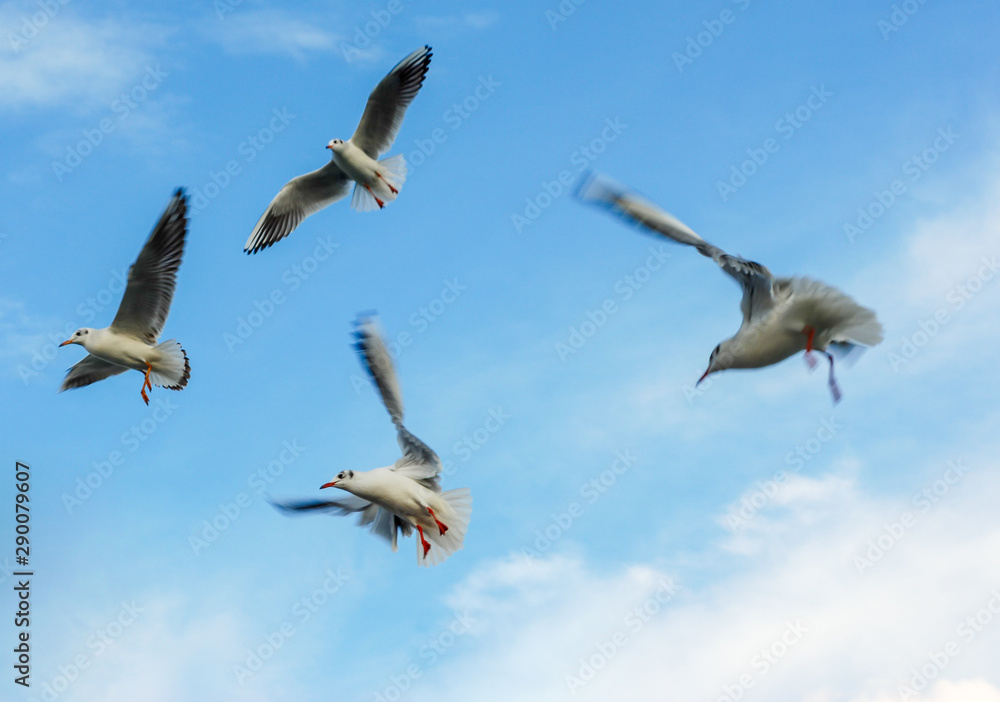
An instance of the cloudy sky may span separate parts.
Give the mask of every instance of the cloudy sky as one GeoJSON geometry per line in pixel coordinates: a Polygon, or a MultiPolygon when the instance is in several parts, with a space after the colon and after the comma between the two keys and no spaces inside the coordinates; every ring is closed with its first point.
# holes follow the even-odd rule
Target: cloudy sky
{"type": "MultiPolygon", "coordinates": [[[[31,466],[32,688],[13,684],[14,623],[3,619],[4,699],[120,702],[194,700],[799,700],[811,702],[1000,702],[1000,453],[997,364],[1000,323],[1000,117],[996,3],[847,2],[794,6],[745,0],[700,2],[304,3],[210,0],[167,8],[41,0],[0,4],[0,107],[4,217],[0,230],[0,382],[4,472],[0,500],[13,512],[15,460],[31,466]],[[738,289],[707,259],[651,237],[573,199],[571,189],[588,167],[633,186],[722,248],[761,261],[777,274],[817,276],[878,311],[887,339],[839,372],[845,400],[834,408],[822,370],[811,374],[800,356],[764,370],[723,372],[694,390],[713,347],[739,326],[738,289]],[[465,549],[434,569],[418,569],[411,539],[396,552],[343,517],[285,518],[265,498],[310,495],[340,470],[389,465],[398,455],[393,428],[349,345],[352,318],[376,309],[393,344],[411,429],[446,461],[445,487],[471,487],[475,504],[465,549]],[[78,326],[107,326],[119,302],[121,279],[176,186],[188,188],[193,216],[165,338],[179,338],[191,358],[191,384],[180,394],[155,387],[149,407],[141,402],[137,372],[58,395],[63,374],[84,352],[55,346],[78,326]],[[411,169],[400,199],[379,213],[356,213],[344,200],[305,221],[287,240],[251,258],[241,250],[260,213],[287,179],[325,164],[329,139],[351,136],[371,87],[401,58],[424,43],[434,46],[434,61],[391,153],[405,153],[411,169]]],[[[8,511],[0,549],[1,603],[13,611],[13,519],[8,511]]]]}

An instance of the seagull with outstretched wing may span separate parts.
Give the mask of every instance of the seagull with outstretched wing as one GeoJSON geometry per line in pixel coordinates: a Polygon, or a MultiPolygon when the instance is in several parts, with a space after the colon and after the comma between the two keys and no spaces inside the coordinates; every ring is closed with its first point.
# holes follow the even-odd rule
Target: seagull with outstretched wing
{"type": "Polygon", "coordinates": [[[423,84],[432,55],[431,47],[425,46],[408,55],[388,73],[371,93],[359,125],[350,140],[332,139],[326,147],[331,150],[331,160],[320,169],[292,179],[279,191],[257,223],[244,248],[248,255],[268,247],[287,236],[308,216],[345,197],[353,181],[355,187],[351,205],[360,212],[380,208],[397,197],[408,172],[403,154],[380,160],[380,156],[391,147],[401,126],[406,110],[423,84]]]}
{"type": "Polygon", "coordinates": [[[807,362],[814,366],[813,350],[824,353],[830,362],[829,383],[835,402],[840,400],[841,394],[834,375],[834,358],[828,347],[874,346],[883,340],[883,330],[873,311],[858,304],[850,297],[825,283],[806,277],[775,277],[764,265],[730,254],[707,242],[680,221],[657,206],[608,179],[595,174],[588,174],[576,192],[581,200],[603,206],[624,219],[679,243],[694,247],[703,255],[712,259],[741,286],[743,323],[735,335],[717,345],[710,355],[709,366],[698,382],[714,372],[732,368],[759,368],[777,363],[801,351],[805,351],[807,362]]]}
{"type": "Polygon", "coordinates": [[[416,528],[419,536],[417,557],[420,565],[435,565],[462,547],[470,516],[472,499],[468,487],[441,492],[439,481],[442,464],[436,453],[406,429],[403,423],[403,403],[391,356],[379,331],[376,319],[361,316],[356,323],[356,348],[381,397],[395,427],[402,456],[391,465],[367,471],[343,470],[320,488],[336,487],[352,494],[343,498],[323,500],[273,501],[274,506],[295,513],[322,512],[337,514],[360,513],[359,526],[371,525],[372,533],[387,539],[395,552],[399,533],[406,537],[416,528]]]}
{"type": "Polygon", "coordinates": [[[103,329],[81,328],[59,346],[79,344],[90,354],[69,369],[60,391],[84,386],[131,369],[144,372],[141,397],[148,404],[147,388],[151,390],[153,384],[178,391],[187,385],[190,375],[190,368],[186,352],[175,339],[156,343],[168,315],[176,284],[176,277],[183,253],[187,226],[186,193],[178,188],[130,269],[126,289],[117,313],[111,325],[103,329]]]}

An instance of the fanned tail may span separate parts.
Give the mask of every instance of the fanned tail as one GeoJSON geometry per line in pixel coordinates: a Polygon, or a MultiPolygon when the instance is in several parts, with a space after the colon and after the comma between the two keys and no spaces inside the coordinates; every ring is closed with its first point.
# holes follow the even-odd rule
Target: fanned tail
{"type": "Polygon", "coordinates": [[[155,348],[161,353],[161,358],[153,367],[150,377],[151,382],[156,385],[174,390],[179,390],[187,385],[190,375],[190,367],[188,358],[180,343],[172,339],[161,343],[155,348]]]}
{"type": "Polygon", "coordinates": [[[453,513],[447,522],[448,530],[443,536],[435,530],[425,530],[425,537],[430,541],[432,545],[425,558],[420,540],[416,539],[418,560],[418,565],[427,566],[437,565],[462,548],[470,519],[472,508],[472,498],[470,488],[459,488],[445,492],[440,495],[447,502],[453,513]]]}
{"type": "Polygon", "coordinates": [[[395,200],[406,179],[407,169],[405,158],[402,153],[379,161],[379,173],[382,178],[376,178],[369,186],[359,183],[355,183],[351,204],[354,209],[363,212],[382,208],[389,202],[395,200]]]}

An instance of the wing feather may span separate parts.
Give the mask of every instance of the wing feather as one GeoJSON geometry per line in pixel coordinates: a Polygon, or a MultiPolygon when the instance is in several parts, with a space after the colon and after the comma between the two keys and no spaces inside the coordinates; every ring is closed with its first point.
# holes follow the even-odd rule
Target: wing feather
{"type": "Polygon", "coordinates": [[[88,355],[69,369],[60,389],[60,392],[74,388],[83,387],[111,376],[125,372],[128,368],[110,363],[92,355],[88,355]]]}
{"type": "Polygon", "coordinates": [[[373,159],[378,159],[393,143],[401,126],[406,110],[417,94],[426,76],[432,56],[431,46],[424,46],[403,59],[384,77],[370,95],[363,115],[351,141],[373,159]]]}

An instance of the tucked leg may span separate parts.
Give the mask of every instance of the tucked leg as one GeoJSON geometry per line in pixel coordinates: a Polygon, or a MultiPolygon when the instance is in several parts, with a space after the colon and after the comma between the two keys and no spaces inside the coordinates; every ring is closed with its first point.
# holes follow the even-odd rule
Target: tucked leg
{"type": "Polygon", "coordinates": [[[431,548],[431,544],[425,539],[423,531],[421,526],[417,525],[418,534],[423,548],[423,555],[426,559],[427,554],[431,548]]]}
{"type": "Polygon", "coordinates": [[[141,390],[141,395],[144,401],[148,405],[149,403],[149,398],[146,392],[147,386],[151,391],[152,387],[150,379],[151,366],[148,362],[146,364],[147,368],[145,374],[144,381],[141,390]]]}
{"type": "Polygon", "coordinates": [[[426,508],[434,520],[439,529],[439,534],[443,535],[448,531],[448,527],[444,524],[438,520],[433,510],[429,507],[426,508]]]}
{"type": "Polygon", "coordinates": [[[382,180],[387,186],[394,195],[398,195],[399,191],[387,180],[383,177],[381,173],[376,172],[376,176],[382,180]]]}
{"type": "Polygon", "coordinates": [[[365,184],[364,186],[376,201],[380,209],[384,207],[384,202],[375,195],[371,189],[369,185],[365,184]]]}
{"type": "Polygon", "coordinates": [[[808,366],[811,370],[815,368],[817,363],[812,353],[815,334],[815,328],[809,325],[808,325],[803,328],[803,333],[807,335],[807,339],[805,353],[805,359],[808,366]]]}

